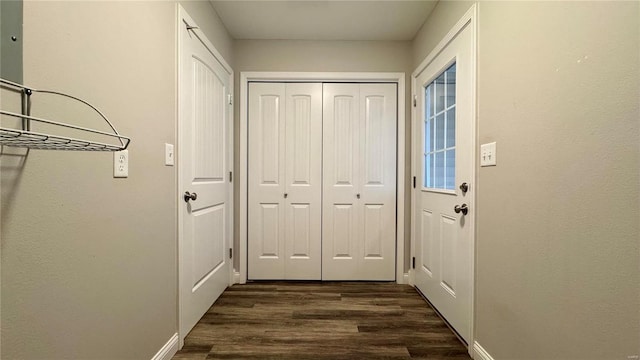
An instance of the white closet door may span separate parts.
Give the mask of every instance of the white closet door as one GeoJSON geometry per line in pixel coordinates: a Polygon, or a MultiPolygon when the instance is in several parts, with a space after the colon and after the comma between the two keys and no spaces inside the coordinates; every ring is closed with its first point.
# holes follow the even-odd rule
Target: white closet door
{"type": "Polygon", "coordinates": [[[359,182],[361,197],[359,207],[361,214],[359,225],[362,232],[359,251],[360,259],[359,270],[361,280],[395,280],[396,188],[396,147],[397,105],[395,84],[362,84],[360,88],[360,150],[361,157],[359,163],[361,168],[359,182]]]}
{"type": "Polygon", "coordinates": [[[248,197],[248,279],[285,279],[285,245],[284,241],[285,221],[284,199],[285,187],[285,154],[284,149],[285,127],[285,84],[265,83],[249,83],[249,108],[248,197]]]}
{"type": "Polygon", "coordinates": [[[288,83],[286,87],[285,176],[285,274],[284,279],[293,280],[321,280],[321,246],[322,148],[322,83],[288,83]]]}
{"type": "Polygon", "coordinates": [[[323,141],[323,189],[323,280],[395,280],[396,178],[396,152],[397,100],[395,84],[324,84],[323,141]]]}
{"type": "Polygon", "coordinates": [[[320,280],[321,276],[321,227],[322,113],[322,85],[305,83],[296,84],[272,83],[250,83],[249,88],[249,173],[248,220],[249,224],[248,241],[248,279],[320,280]]]}
{"type": "Polygon", "coordinates": [[[358,241],[360,237],[358,204],[357,200],[358,188],[360,149],[359,142],[359,86],[352,84],[323,84],[323,197],[322,276],[323,280],[342,280],[358,278],[358,241]]]}

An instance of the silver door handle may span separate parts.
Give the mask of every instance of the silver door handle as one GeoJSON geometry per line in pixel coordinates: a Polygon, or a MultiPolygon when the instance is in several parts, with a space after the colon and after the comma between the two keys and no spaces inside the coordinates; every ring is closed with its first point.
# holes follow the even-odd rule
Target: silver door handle
{"type": "Polygon", "coordinates": [[[187,203],[191,200],[195,201],[197,198],[197,193],[195,193],[195,192],[191,194],[189,191],[186,191],[184,195],[184,199],[187,203]]]}

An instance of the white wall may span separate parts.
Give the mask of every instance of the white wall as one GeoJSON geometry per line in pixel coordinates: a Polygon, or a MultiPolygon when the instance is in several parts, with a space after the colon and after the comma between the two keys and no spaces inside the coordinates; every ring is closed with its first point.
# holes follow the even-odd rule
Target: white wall
{"type": "MultiPolygon", "coordinates": [[[[2,357],[8,359],[149,359],[177,332],[177,253],[176,230],[176,167],[164,167],[164,143],[176,143],[176,3],[143,1],[107,2],[26,1],[24,5],[24,81],[31,86],[58,90],[82,97],[99,107],[123,134],[131,137],[129,179],[112,179],[112,153],[84,153],[16,150],[4,148],[0,157],[2,173],[1,229],[2,267],[2,357]]],[[[226,59],[231,61],[233,43],[208,2],[182,2],[226,59]]],[[[98,119],[77,118],[67,101],[60,107],[36,95],[33,107],[34,114],[63,118],[74,124],[100,124],[98,119]]]]}

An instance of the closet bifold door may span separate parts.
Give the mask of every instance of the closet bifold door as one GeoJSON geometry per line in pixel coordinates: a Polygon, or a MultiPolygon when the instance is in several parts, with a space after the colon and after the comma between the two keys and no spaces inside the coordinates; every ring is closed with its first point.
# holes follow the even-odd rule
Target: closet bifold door
{"type": "Polygon", "coordinates": [[[319,280],[321,276],[321,226],[322,114],[322,85],[305,83],[249,83],[248,178],[248,280],[276,279],[295,280],[319,280]]]}
{"type": "Polygon", "coordinates": [[[395,280],[396,184],[396,155],[397,97],[396,84],[323,84],[323,193],[322,280],[395,280]]]}

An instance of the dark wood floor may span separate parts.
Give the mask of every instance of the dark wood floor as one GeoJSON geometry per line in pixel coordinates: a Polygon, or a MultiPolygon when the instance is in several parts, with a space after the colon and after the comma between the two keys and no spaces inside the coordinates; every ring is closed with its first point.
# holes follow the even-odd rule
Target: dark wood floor
{"type": "Polygon", "coordinates": [[[466,348],[438,316],[411,286],[388,283],[354,282],[258,282],[244,285],[234,285],[225,291],[194,328],[186,338],[184,348],[173,359],[423,359],[469,359],[466,348]]]}

